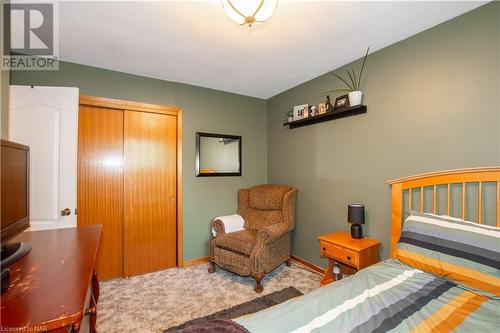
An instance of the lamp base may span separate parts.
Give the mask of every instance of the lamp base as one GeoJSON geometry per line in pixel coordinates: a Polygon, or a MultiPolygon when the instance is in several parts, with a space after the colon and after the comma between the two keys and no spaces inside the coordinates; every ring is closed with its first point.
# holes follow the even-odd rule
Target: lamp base
{"type": "Polygon", "coordinates": [[[360,239],[363,237],[362,234],[362,226],[359,224],[352,224],[351,227],[351,237],[355,239],[360,239]]]}

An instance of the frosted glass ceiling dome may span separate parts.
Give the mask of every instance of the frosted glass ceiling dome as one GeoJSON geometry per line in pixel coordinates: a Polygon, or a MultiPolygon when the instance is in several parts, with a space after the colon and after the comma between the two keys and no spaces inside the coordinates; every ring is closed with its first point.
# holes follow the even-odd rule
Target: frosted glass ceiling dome
{"type": "Polygon", "coordinates": [[[227,15],[234,21],[240,25],[244,25],[246,24],[250,27],[256,23],[262,23],[269,19],[274,13],[277,6],[278,0],[222,0],[223,7],[227,15]]]}

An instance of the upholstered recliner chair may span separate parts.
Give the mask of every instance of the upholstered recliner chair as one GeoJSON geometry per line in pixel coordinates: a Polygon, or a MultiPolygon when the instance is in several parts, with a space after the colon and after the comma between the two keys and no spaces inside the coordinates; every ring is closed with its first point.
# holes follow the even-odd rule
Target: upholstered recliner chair
{"type": "Polygon", "coordinates": [[[238,194],[238,214],[244,218],[244,230],[225,233],[224,221],[218,219],[214,220],[213,225],[215,236],[211,242],[209,265],[208,272],[214,273],[216,265],[220,267],[242,276],[251,276],[256,282],[255,290],[258,294],[264,290],[261,282],[265,275],[284,262],[290,266],[290,233],[295,225],[295,208],[297,189],[284,185],[261,185],[248,189],[241,189],[238,194]]]}

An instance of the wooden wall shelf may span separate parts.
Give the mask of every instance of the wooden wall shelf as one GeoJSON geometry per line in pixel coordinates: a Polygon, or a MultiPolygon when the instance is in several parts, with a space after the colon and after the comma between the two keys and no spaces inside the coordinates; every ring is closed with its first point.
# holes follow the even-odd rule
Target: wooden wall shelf
{"type": "Polygon", "coordinates": [[[302,119],[290,122],[284,123],[283,126],[289,126],[290,129],[309,125],[341,118],[360,114],[367,113],[367,105],[356,105],[358,106],[347,107],[338,109],[334,111],[302,119]]]}

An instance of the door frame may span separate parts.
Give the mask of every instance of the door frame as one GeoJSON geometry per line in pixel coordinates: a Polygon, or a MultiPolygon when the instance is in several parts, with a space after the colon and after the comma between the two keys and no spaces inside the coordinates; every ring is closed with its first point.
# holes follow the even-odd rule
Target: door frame
{"type": "Polygon", "coordinates": [[[177,195],[177,208],[176,231],[177,267],[183,267],[183,222],[182,209],[183,205],[182,198],[183,189],[182,184],[182,119],[183,111],[181,108],[174,106],[168,106],[152,104],[94,96],[86,95],[80,95],[79,104],[104,107],[127,110],[172,115],[177,117],[177,195]]]}

